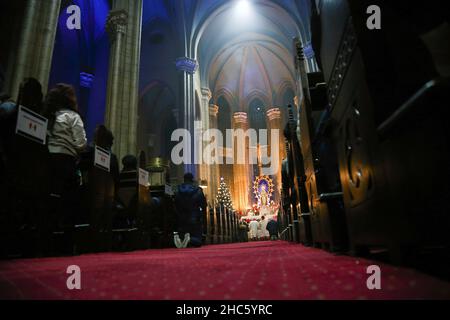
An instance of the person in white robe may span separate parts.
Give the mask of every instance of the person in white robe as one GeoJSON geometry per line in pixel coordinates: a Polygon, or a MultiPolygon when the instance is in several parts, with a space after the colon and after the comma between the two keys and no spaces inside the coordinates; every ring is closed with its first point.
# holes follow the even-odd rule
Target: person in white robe
{"type": "Polygon", "coordinates": [[[258,238],[258,236],[259,222],[255,219],[250,222],[249,227],[250,239],[253,240],[257,240],[258,238]]]}

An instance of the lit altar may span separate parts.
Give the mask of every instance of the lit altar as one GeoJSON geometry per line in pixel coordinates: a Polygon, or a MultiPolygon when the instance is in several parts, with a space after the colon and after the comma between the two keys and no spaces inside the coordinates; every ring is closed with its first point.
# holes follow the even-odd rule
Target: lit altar
{"type": "Polygon", "coordinates": [[[274,188],[274,184],[272,179],[268,176],[262,174],[261,147],[258,143],[257,149],[258,161],[259,175],[255,177],[253,184],[253,193],[256,201],[253,205],[242,218],[248,221],[255,219],[260,219],[264,216],[267,220],[272,219],[277,220],[279,205],[274,203],[273,198],[274,188]]]}
{"type": "Polygon", "coordinates": [[[269,207],[272,203],[273,187],[273,182],[271,178],[267,176],[259,176],[255,178],[253,186],[253,192],[255,196],[256,204],[258,208],[261,215],[264,215],[269,212],[269,207]]]}
{"type": "Polygon", "coordinates": [[[253,185],[253,193],[255,198],[255,202],[250,210],[248,210],[246,215],[241,218],[247,220],[260,219],[263,215],[267,219],[272,219],[276,220],[278,214],[279,206],[274,203],[272,196],[274,191],[274,187],[273,180],[269,176],[261,175],[255,178],[253,185]]]}

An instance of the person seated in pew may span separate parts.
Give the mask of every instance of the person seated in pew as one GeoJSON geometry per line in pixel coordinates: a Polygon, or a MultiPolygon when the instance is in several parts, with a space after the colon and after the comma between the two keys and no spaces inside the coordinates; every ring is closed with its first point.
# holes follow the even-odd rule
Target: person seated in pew
{"type": "MultiPolygon", "coordinates": [[[[6,166],[8,155],[15,151],[16,138],[15,129],[17,121],[18,106],[20,105],[38,114],[42,114],[42,103],[43,97],[42,88],[40,82],[34,78],[25,78],[21,83],[19,89],[19,95],[16,101],[11,100],[9,96],[0,92],[0,151],[5,164],[6,166]]],[[[21,142],[25,139],[19,138],[21,142]]]]}
{"type": "Polygon", "coordinates": [[[87,142],[84,124],[78,111],[77,99],[75,91],[71,85],[65,84],[58,84],[48,92],[45,101],[45,110],[44,114],[48,120],[48,143],[50,175],[50,214],[52,215],[53,231],[64,231],[65,240],[67,241],[65,248],[65,253],[73,254],[73,241],[74,223],[77,210],[80,181],[78,166],[80,154],[86,146],[87,142]]]}
{"type": "MultiPolygon", "coordinates": [[[[6,160],[3,148],[3,138],[2,129],[0,129],[0,194],[5,195],[8,189],[5,183],[6,177],[6,160]]],[[[11,97],[3,92],[4,80],[4,73],[3,69],[0,64],[0,128],[3,128],[3,117],[4,119],[3,113],[7,110],[9,106],[5,104],[8,100],[11,97]]],[[[7,210],[5,205],[0,207],[0,225],[4,226],[6,223],[6,214],[7,210]]],[[[0,258],[3,254],[4,250],[0,249],[0,258]]],[[[2,229],[0,229],[0,238],[3,234],[2,229]]],[[[1,238],[0,241],[4,243],[1,238]]]]}
{"type": "Polygon", "coordinates": [[[184,183],[179,186],[175,198],[175,204],[177,216],[176,226],[176,230],[174,234],[174,241],[177,248],[185,248],[188,246],[199,247],[202,245],[203,225],[203,212],[205,212],[207,207],[207,202],[203,192],[202,188],[195,184],[193,175],[187,172],[184,176],[184,183]],[[185,236],[182,241],[179,236],[181,234],[185,236]]]}
{"type": "MultiPolygon", "coordinates": [[[[92,230],[96,232],[103,231],[110,232],[112,227],[112,213],[118,205],[119,172],[119,166],[117,157],[112,151],[114,137],[111,131],[105,125],[98,125],[95,130],[92,143],[87,146],[85,150],[81,155],[81,162],[80,167],[83,178],[83,183],[84,195],[88,197],[87,202],[91,201],[93,194],[89,195],[85,194],[91,192],[95,194],[94,198],[95,204],[90,203],[86,210],[90,212],[87,218],[92,230]],[[95,145],[110,152],[110,167],[109,172],[98,169],[92,170],[94,167],[95,145]],[[89,175],[95,173],[96,179],[94,182],[89,175]],[[93,204],[95,208],[89,207],[93,204]],[[112,184],[107,182],[112,180],[112,184]]],[[[84,203],[86,206],[88,203],[84,203]]]]}
{"type": "MultiPolygon", "coordinates": [[[[94,136],[94,144],[104,149],[109,151],[111,155],[110,169],[110,173],[112,174],[116,187],[119,181],[119,163],[116,155],[112,151],[112,147],[114,143],[114,136],[112,132],[106,126],[102,125],[98,125],[95,131],[94,136]]],[[[92,144],[89,148],[93,148],[92,144]]]]}
{"type": "Polygon", "coordinates": [[[123,157],[122,162],[123,167],[121,173],[120,171],[119,180],[119,187],[124,188],[132,187],[136,187],[138,181],[137,166],[137,159],[135,156],[131,155],[125,155],[127,156],[123,157]]]}
{"type": "Polygon", "coordinates": [[[4,82],[5,78],[3,69],[0,65],[0,120],[4,120],[4,118],[8,116],[8,115],[15,107],[15,103],[11,100],[11,96],[5,92],[3,91],[4,87],[4,82]]]}
{"type": "Polygon", "coordinates": [[[119,165],[117,157],[112,151],[112,147],[114,142],[114,137],[111,131],[104,125],[98,125],[95,130],[93,140],[90,144],[87,145],[85,149],[81,154],[81,162],[80,167],[83,172],[88,171],[94,164],[95,145],[110,152],[111,157],[110,162],[110,169],[109,171],[113,177],[115,189],[117,190],[119,185],[119,165]]]}
{"type": "Polygon", "coordinates": [[[137,162],[137,158],[132,155],[126,155],[122,160],[123,170],[120,172],[117,196],[117,201],[119,202],[121,209],[115,220],[115,227],[122,228],[132,227],[136,225],[136,218],[138,195],[138,183],[137,162]]]}
{"type": "MultiPolygon", "coordinates": [[[[10,180],[11,172],[8,168],[8,155],[11,151],[13,144],[12,138],[14,134],[15,117],[13,117],[16,107],[16,103],[11,100],[9,95],[3,91],[4,79],[4,73],[0,65],[0,188],[1,194],[5,196],[5,199],[9,199],[8,192],[10,189],[7,185],[7,181],[10,180]]],[[[8,211],[5,204],[0,209],[0,210],[4,210],[8,211]]]]}
{"type": "MultiPolygon", "coordinates": [[[[45,179],[46,175],[45,164],[47,157],[47,151],[45,146],[22,136],[16,135],[15,129],[20,105],[38,114],[42,112],[43,93],[41,83],[34,78],[24,78],[19,87],[19,94],[16,101],[8,100],[0,105],[0,119],[1,140],[0,145],[2,160],[2,171],[0,177],[2,181],[2,193],[5,197],[4,207],[9,217],[9,221],[15,226],[9,226],[23,240],[21,251],[22,255],[26,252],[33,255],[32,249],[34,242],[30,237],[37,237],[41,225],[45,205],[46,189],[45,179]],[[34,161],[29,161],[31,156],[34,161]]],[[[7,97],[7,95],[3,95],[3,99],[7,97]]]]}

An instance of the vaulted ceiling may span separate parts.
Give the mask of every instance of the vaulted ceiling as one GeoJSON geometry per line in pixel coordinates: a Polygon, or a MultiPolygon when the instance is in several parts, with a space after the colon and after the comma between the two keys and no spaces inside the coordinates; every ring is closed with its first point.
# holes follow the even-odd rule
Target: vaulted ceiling
{"type": "Polygon", "coordinates": [[[196,19],[201,25],[198,44],[197,56],[200,66],[202,85],[209,87],[216,100],[222,95],[229,99],[233,110],[246,110],[252,99],[259,98],[269,107],[280,103],[282,95],[287,88],[294,88],[294,67],[292,49],[292,38],[299,35],[305,43],[309,42],[309,22],[310,4],[309,0],[291,1],[247,0],[246,3],[236,0],[223,5],[214,11],[205,19],[196,19]],[[242,2],[247,7],[242,7],[242,2]]]}
{"type": "Polygon", "coordinates": [[[309,20],[311,0],[147,0],[144,4],[144,15],[143,20],[144,28],[157,20],[160,26],[164,24],[170,25],[171,32],[179,39],[171,45],[185,51],[185,55],[198,60],[201,85],[210,89],[216,102],[221,95],[228,99],[233,110],[244,110],[255,96],[263,101],[268,107],[279,104],[284,91],[288,88],[294,89],[294,67],[292,49],[292,38],[299,35],[305,45],[310,42],[309,20]]]}
{"type": "Polygon", "coordinates": [[[212,62],[209,74],[209,83],[212,84],[211,90],[217,95],[229,91],[233,96],[236,102],[240,104],[241,108],[245,108],[253,97],[259,97],[268,107],[278,99],[278,92],[287,86],[292,85],[294,78],[291,62],[292,59],[290,53],[277,43],[268,38],[252,41],[244,42],[240,42],[223,49],[217,54],[212,62]]]}

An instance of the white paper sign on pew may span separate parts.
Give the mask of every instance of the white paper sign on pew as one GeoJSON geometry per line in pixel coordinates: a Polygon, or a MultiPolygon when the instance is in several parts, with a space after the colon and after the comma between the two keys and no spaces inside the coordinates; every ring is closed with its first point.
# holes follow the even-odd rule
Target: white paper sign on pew
{"type": "Polygon", "coordinates": [[[173,190],[171,185],[166,184],[165,187],[165,194],[169,196],[173,196],[174,194],[173,190]]]}
{"type": "Polygon", "coordinates": [[[19,106],[16,127],[16,134],[20,135],[31,140],[41,144],[46,144],[46,136],[47,132],[48,120],[40,115],[22,106],[19,106]]]}
{"type": "Polygon", "coordinates": [[[110,169],[111,155],[109,151],[98,146],[95,146],[95,150],[94,163],[95,166],[103,170],[110,172],[110,169]]]}
{"type": "Polygon", "coordinates": [[[143,169],[139,168],[139,185],[146,187],[150,186],[149,179],[149,172],[143,169]]]}

